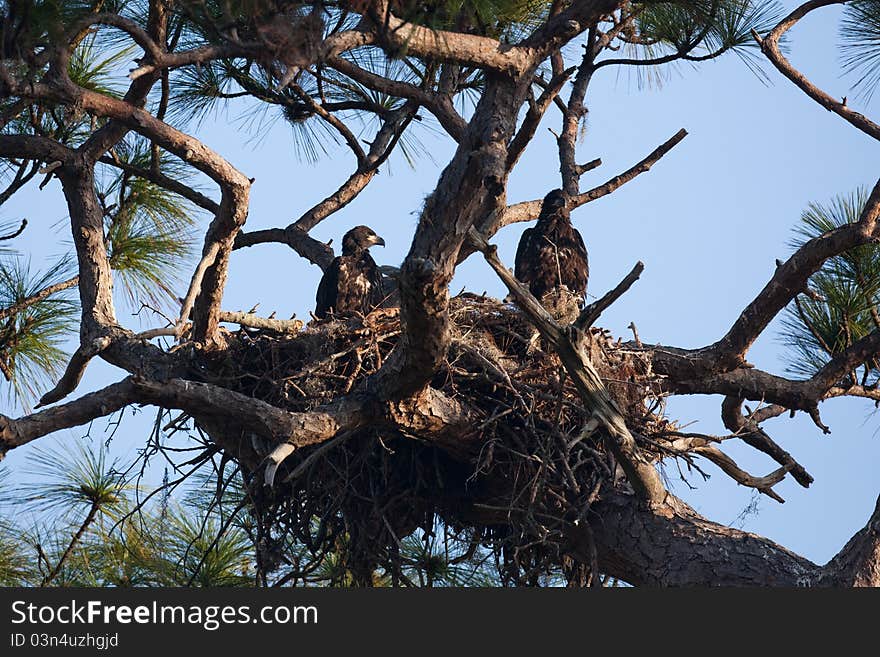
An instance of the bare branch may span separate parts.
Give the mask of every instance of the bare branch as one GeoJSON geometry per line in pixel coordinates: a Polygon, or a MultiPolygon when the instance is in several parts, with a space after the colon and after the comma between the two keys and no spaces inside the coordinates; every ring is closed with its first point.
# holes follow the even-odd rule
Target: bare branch
{"type": "Polygon", "coordinates": [[[847,106],[845,101],[834,98],[813,84],[784,57],[779,48],[779,38],[808,13],[820,8],[833,5],[845,4],[847,0],[812,0],[797,8],[785,18],[763,39],[753,30],[753,36],[763,52],[778,70],[808,96],[828,110],[838,115],[855,127],[875,139],[880,140],[880,126],[847,106]]]}
{"type": "MultiPolygon", "coordinates": [[[[633,347],[633,350],[652,357],[652,366],[658,373],[666,375],[665,389],[674,394],[720,394],[732,398],[726,403],[737,409],[742,398],[771,405],[754,413],[751,421],[763,420],[779,415],[787,409],[807,412],[818,426],[827,434],[831,431],[819,420],[818,403],[829,398],[849,394],[849,388],[840,385],[840,381],[853,367],[866,361],[880,353],[880,330],[871,333],[835,356],[812,377],[806,380],[791,380],[748,366],[718,372],[719,363],[709,350],[683,350],[661,346],[633,347]]],[[[873,398],[878,396],[860,386],[852,386],[852,395],[873,398]]],[[[740,423],[732,414],[726,421],[732,431],[740,423]]],[[[766,446],[770,444],[761,439],[766,446]]],[[[746,426],[751,431],[754,427],[746,426]]]]}
{"type": "Polygon", "coordinates": [[[575,171],[578,176],[584,175],[583,174],[601,166],[602,162],[601,158],[596,158],[585,163],[581,165],[575,165],[575,171]]]}
{"type": "MultiPolygon", "coordinates": [[[[0,194],[0,205],[6,203],[16,192],[27,184],[40,170],[39,161],[35,161],[29,162],[25,159],[19,166],[15,176],[6,188],[0,194]]],[[[23,220],[22,231],[26,225],[26,220],[23,220]]],[[[18,234],[2,239],[10,239],[18,234]]]]}
{"type": "Polygon", "coordinates": [[[575,0],[565,9],[549,19],[519,45],[533,49],[535,59],[539,62],[544,60],[563,45],[598,22],[604,16],[608,15],[619,7],[621,3],[616,0],[575,0]]]}
{"type": "Polygon", "coordinates": [[[544,87],[540,97],[536,101],[530,102],[529,109],[517,133],[514,137],[508,149],[507,169],[511,170],[516,164],[527,146],[531,141],[547,109],[558,97],[560,92],[575,69],[568,69],[551,79],[544,87]]]}
{"type": "Polygon", "coordinates": [[[373,167],[369,167],[364,170],[360,170],[352,174],[337,190],[308,210],[290,226],[306,233],[328,217],[348,205],[362,192],[375,176],[377,169],[373,167]]]}
{"type": "Polygon", "coordinates": [[[81,331],[82,346],[106,335],[108,330],[117,324],[113,300],[111,271],[104,232],[104,214],[96,194],[93,168],[91,164],[70,163],[58,169],[56,173],[60,179],[67,204],[71,231],[77,256],[81,313],[82,318],[81,331]]]}
{"type": "Polygon", "coordinates": [[[181,305],[181,309],[177,324],[178,328],[182,327],[188,321],[196,299],[200,291],[203,287],[203,281],[206,271],[215,264],[218,255],[220,251],[221,245],[217,242],[206,245],[203,255],[193,274],[187,293],[181,305]]]}
{"type": "Polygon", "coordinates": [[[785,466],[764,477],[756,477],[741,469],[734,460],[717,448],[708,445],[695,448],[693,452],[702,456],[714,463],[726,474],[742,485],[753,488],[779,502],[784,504],[784,499],[772,490],[772,486],[783,480],[790,467],[785,466]]]}
{"type": "Polygon", "coordinates": [[[302,446],[322,441],[333,436],[341,426],[354,426],[362,421],[363,404],[349,400],[341,400],[330,405],[326,411],[318,410],[307,413],[289,413],[264,402],[229,390],[208,384],[176,379],[160,382],[154,382],[130,377],[120,382],[70,402],[14,420],[0,416],[0,452],[4,453],[57,430],[84,424],[94,419],[108,415],[132,403],[147,403],[184,410],[195,416],[208,413],[238,424],[245,424],[250,430],[273,440],[284,440],[296,446],[302,446]]]}
{"type": "MultiPolygon", "coordinates": [[[[634,166],[597,187],[572,197],[571,202],[573,208],[580,206],[612,193],[641,174],[650,170],[652,166],[687,136],[687,132],[682,129],[634,166]]],[[[515,223],[534,220],[540,214],[541,199],[518,203],[507,207],[486,230],[485,234],[492,235],[503,227],[515,223]]]]}
{"type": "Polygon", "coordinates": [[[0,308],[0,320],[3,320],[13,315],[17,314],[26,308],[42,301],[59,292],[77,286],[79,279],[78,275],[64,281],[50,285],[45,288],[13,305],[5,308],[0,308]]]}
{"type": "Polygon", "coordinates": [[[107,156],[102,156],[98,161],[103,164],[115,167],[131,175],[139,177],[149,181],[190,201],[195,205],[215,214],[220,210],[218,203],[179,181],[169,177],[159,171],[138,167],[122,160],[107,156]]]}
{"type": "Polygon", "coordinates": [[[573,324],[574,327],[581,330],[585,330],[594,324],[603,312],[627,291],[639,278],[644,269],[644,265],[640,260],[625,278],[612,290],[596,301],[585,307],[573,324]]]}
{"type": "Polygon", "coordinates": [[[387,116],[372,142],[368,152],[354,173],[332,194],[311,208],[284,229],[270,229],[241,233],[236,238],[233,248],[237,249],[258,244],[274,242],[286,244],[303,257],[324,270],[330,265],[334,256],[331,248],[309,236],[308,232],[322,221],[352,202],[369,184],[396,145],[398,139],[419,108],[413,100],[387,116]]]}
{"type": "Polygon", "coordinates": [[[107,336],[102,336],[82,345],[74,352],[62,377],[53,389],[44,394],[36,408],[46,406],[62,399],[75,390],[81,379],[89,362],[96,356],[109,347],[113,339],[107,336]]]}
{"type": "MultiPolygon", "coordinates": [[[[153,1],[148,4],[147,30],[144,34],[138,26],[115,14],[108,14],[108,20],[119,21],[122,29],[127,32],[144,48],[146,55],[143,61],[147,62],[154,61],[154,55],[164,55],[167,29],[168,13],[163,2],[153,1]]],[[[86,160],[95,161],[122,139],[129,129],[125,124],[113,118],[99,129],[94,131],[78,150],[86,160]]],[[[167,106],[167,70],[161,70],[132,80],[123,100],[135,106],[140,106],[144,104],[150,91],[157,80],[163,79],[162,103],[160,102],[160,120],[164,120],[164,110],[167,106]]],[[[74,44],[86,36],[91,26],[82,25],[76,38],[68,41],[70,46],[56,66],[60,70],[68,71],[63,59],[74,51],[74,44]]],[[[153,152],[157,153],[158,147],[153,143],[153,152]]]]}
{"type": "Polygon", "coordinates": [[[880,330],[876,330],[852,344],[847,348],[837,354],[828,361],[809,381],[812,386],[823,394],[832,387],[838,385],[841,379],[854,368],[869,361],[880,353],[880,330]]]}
{"type": "Polygon", "coordinates": [[[284,229],[278,228],[238,233],[233,249],[238,249],[266,243],[279,243],[287,245],[310,262],[320,267],[322,271],[326,270],[334,259],[333,250],[327,245],[311,237],[304,231],[292,225],[284,229]]]}
{"type": "Polygon", "coordinates": [[[251,328],[274,331],[280,333],[297,333],[303,328],[303,321],[296,319],[284,320],[270,319],[257,316],[253,313],[233,312],[221,312],[219,321],[237,324],[251,328]]]}
{"type": "MultiPolygon", "coordinates": [[[[26,228],[28,224],[27,219],[23,219],[21,222],[20,227],[11,233],[0,237],[0,241],[5,241],[13,239],[21,235],[26,228]]],[[[0,315],[0,319],[2,319],[2,315],[0,315]]]]}
{"type": "Polygon", "coordinates": [[[768,455],[781,465],[785,466],[796,481],[802,486],[806,488],[814,481],[813,477],[786,451],[769,437],[758,424],[758,420],[753,415],[748,418],[744,417],[741,410],[742,400],[734,397],[726,397],[722,404],[722,420],[726,428],[733,432],[746,443],[752,447],[768,455]]]}
{"type": "Polygon", "coordinates": [[[210,345],[219,340],[218,319],[228,266],[229,255],[238,229],[243,225],[247,215],[250,181],[223,158],[199,141],[180,132],[149,114],[124,102],[86,90],[74,88],[67,91],[94,113],[111,117],[158,143],[164,148],[205,173],[220,185],[222,193],[219,209],[206,234],[203,257],[217,245],[219,249],[213,264],[205,273],[201,291],[196,300],[193,329],[194,339],[210,345]]]}
{"type": "Polygon", "coordinates": [[[503,44],[497,40],[486,37],[434,29],[406,22],[393,15],[387,8],[387,0],[377,0],[374,13],[384,19],[381,24],[373,28],[378,43],[386,49],[418,56],[426,56],[436,61],[454,62],[497,71],[513,76],[520,75],[535,64],[535,54],[530,48],[503,44]]]}
{"type": "Polygon", "coordinates": [[[389,95],[413,100],[423,106],[434,115],[450,136],[457,141],[461,140],[467,125],[465,121],[455,109],[450,99],[442,94],[438,94],[404,82],[389,79],[375,74],[359,67],[345,58],[339,57],[333,57],[327,60],[328,65],[351,78],[367,88],[389,95]]]}
{"type": "Polygon", "coordinates": [[[57,161],[68,162],[74,156],[74,152],[70,149],[56,141],[42,136],[17,134],[13,135],[5,134],[0,134],[0,157],[17,159],[24,158],[40,162],[53,162],[57,161]]]}
{"type": "Polygon", "coordinates": [[[563,190],[572,198],[579,193],[580,189],[576,160],[576,143],[580,125],[587,111],[584,102],[587,90],[595,70],[594,63],[594,48],[597,37],[597,29],[593,26],[589,31],[587,42],[584,47],[584,54],[573,83],[571,93],[563,115],[562,129],[557,141],[563,190]]]}

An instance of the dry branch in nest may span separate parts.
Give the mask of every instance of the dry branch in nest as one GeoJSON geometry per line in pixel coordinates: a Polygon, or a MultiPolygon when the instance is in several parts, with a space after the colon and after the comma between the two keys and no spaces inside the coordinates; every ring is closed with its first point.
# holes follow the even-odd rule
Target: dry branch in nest
{"type": "MultiPolygon", "coordinates": [[[[305,571],[343,546],[347,569],[367,581],[375,568],[382,567],[393,577],[400,572],[399,541],[421,528],[430,533],[440,521],[466,541],[494,551],[504,577],[514,583],[532,583],[559,568],[566,551],[565,529],[582,521],[602,486],[625,487],[627,483],[604,438],[556,355],[534,338],[534,330],[517,308],[491,298],[463,294],[451,300],[453,335],[445,363],[432,380],[432,387],[467,410],[472,423],[455,441],[436,441],[432,435],[384,423],[338,435],[328,442],[296,450],[279,468],[272,487],[265,486],[259,462],[274,447],[246,427],[197,416],[199,425],[241,463],[259,535],[265,566],[279,566],[284,561],[283,546],[291,539],[306,547],[313,559],[297,566],[305,571]]],[[[198,366],[202,379],[293,412],[306,412],[356,390],[359,383],[382,367],[401,334],[397,309],[380,309],[368,315],[315,322],[296,335],[244,329],[229,336],[229,347],[198,366]]],[[[640,355],[622,349],[601,329],[590,329],[586,342],[589,356],[649,462],[680,453],[662,448],[674,427],[658,413],[659,385],[640,355]]]]}

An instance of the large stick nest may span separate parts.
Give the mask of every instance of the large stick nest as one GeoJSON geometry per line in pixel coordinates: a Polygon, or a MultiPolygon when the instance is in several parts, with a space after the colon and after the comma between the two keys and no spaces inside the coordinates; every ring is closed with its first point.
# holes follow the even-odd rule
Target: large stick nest
{"type": "MultiPolygon", "coordinates": [[[[310,558],[296,561],[304,573],[329,554],[344,551],[347,569],[367,581],[375,567],[382,567],[393,577],[400,572],[399,541],[422,528],[428,534],[441,525],[472,545],[493,551],[504,579],[512,583],[534,583],[565,563],[565,526],[584,517],[603,487],[627,485],[599,430],[590,432],[591,410],[585,408],[560,363],[514,306],[486,297],[462,294],[450,302],[454,331],[446,360],[431,385],[469,410],[475,422],[455,450],[396,428],[369,428],[338,436],[325,444],[299,449],[283,463],[271,488],[264,485],[262,468],[243,468],[250,506],[259,527],[262,565],[270,570],[285,560],[284,551],[293,541],[306,548],[310,558]],[[487,524],[481,518],[502,516],[506,520],[487,524]]],[[[378,370],[394,348],[400,333],[397,309],[380,309],[368,315],[313,322],[295,336],[243,329],[229,336],[229,348],[205,364],[204,379],[292,411],[308,411],[357,389],[359,382],[378,370]]],[[[660,458],[655,438],[668,430],[654,378],[638,356],[621,348],[603,330],[591,329],[588,341],[592,361],[647,455],[660,458]]],[[[200,421],[202,428],[222,445],[239,445],[241,453],[267,450],[246,428],[200,421]]]]}

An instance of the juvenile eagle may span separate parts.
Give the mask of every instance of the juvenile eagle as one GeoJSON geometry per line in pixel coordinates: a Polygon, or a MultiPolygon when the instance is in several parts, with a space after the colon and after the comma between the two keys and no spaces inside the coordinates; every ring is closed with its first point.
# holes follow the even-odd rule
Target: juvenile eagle
{"type": "Polygon", "coordinates": [[[515,259],[515,277],[526,286],[539,301],[548,293],[564,287],[582,302],[586,294],[589,271],[587,253],[581,234],[571,225],[566,195],[561,189],[554,189],[545,196],[539,217],[535,226],[524,231],[520,240],[515,259]]]}
{"type": "Polygon", "coordinates": [[[366,314],[381,303],[383,299],[383,292],[381,272],[367,250],[372,246],[377,245],[385,246],[385,241],[367,226],[358,226],[345,233],[342,242],[342,254],[334,259],[322,277],[317,290],[315,317],[324,318],[330,313],[358,312],[366,314]]]}

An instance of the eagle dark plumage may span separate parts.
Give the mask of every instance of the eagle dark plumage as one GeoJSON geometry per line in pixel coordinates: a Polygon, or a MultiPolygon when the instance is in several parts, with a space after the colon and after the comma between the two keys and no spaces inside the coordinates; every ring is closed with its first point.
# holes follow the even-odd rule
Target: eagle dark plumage
{"type": "Polygon", "coordinates": [[[539,301],[548,293],[564,287],[582,302],[585,297],[589,273],[587,252],[581,235],[571,224],[566,195],[562,190],[557,189],[548,193],[543,200],[540,214],[535,226],[524,231],[519,243],[515,259],[515,277],[526,286],[539,301]]]}
{"type": "Polygon", "coordinates": [[[349,312],[368,313],[382,302],[384,296],[381,272],[368,251],[371,246],[376,245],[386,246],[384,240],[368,227],[358,226],[345,233],[342,242],[342,254],[334,259],[321,278],[316,295],[316,309],[314,313],[317,318],[325,318],[332,312],[336,314],[349,312]]]}

